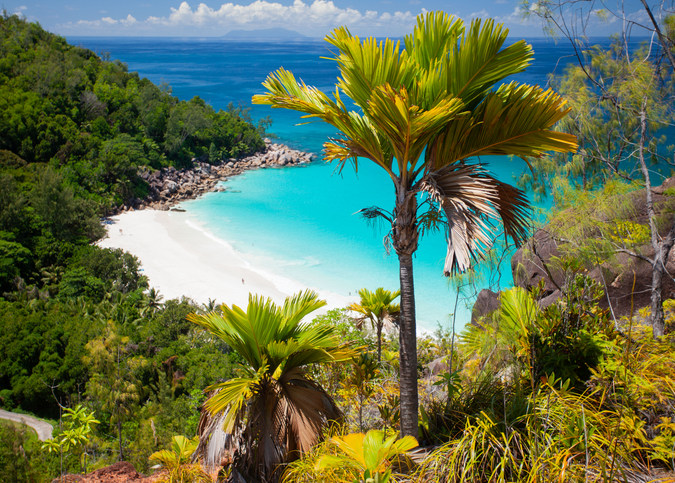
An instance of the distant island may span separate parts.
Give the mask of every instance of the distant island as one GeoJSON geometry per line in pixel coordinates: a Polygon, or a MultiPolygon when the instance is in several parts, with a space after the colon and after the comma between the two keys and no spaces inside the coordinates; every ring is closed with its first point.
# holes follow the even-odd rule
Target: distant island
{"type": "Polygon", "coordinates": [[[291,30],[282,28],[268,28],[270,29],[248,30],[239,29],[230,31],[221,37],[227,40],[250,41],[259,41],[263,42],[268,41],[294,41],[309,40],[313,38],[291,30]]]}

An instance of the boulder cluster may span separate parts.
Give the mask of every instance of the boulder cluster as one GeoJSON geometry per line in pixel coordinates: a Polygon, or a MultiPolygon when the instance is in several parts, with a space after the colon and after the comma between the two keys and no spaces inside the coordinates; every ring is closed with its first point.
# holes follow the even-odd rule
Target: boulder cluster
{"type": "Polygon", "coordinates": [[[217,186],[219,182],[252,169],[301,165],[311,162],[312,154],[292,149],[285,145],[273,143],[266,139],[266,146],[265,150],[245,158],[239,159],[232,158],[216,164],[211,164],[194,160],[191,168],[181,169],[170,167],[155,171],[143,170],[138,175],[149,185],[149,194],[144,200],[136,200],[131,206],[123,207],[121,211],[149,208],[163,210],[168,210],[177,203],[189,199],[194,199],[207,192],[214,191],[224,191],[225,187],[217,186]]]}
{"type": "MultiPolygon", "coordinates": [[[[583,267],[585,274],[604,288],[605,294],[598,302],[599,307],[608,309],[610,302],[613,314],[617,317],[625,316],[636,313],[639,308],[649,306],[651,301],[652,266],[646,259],[654,256],[654,251],[650,243],[632,249],[646,258],[641,258],[619,252],[615,254],[612,264],[593,265],[589,263],[583,267]]],[[[520,247],[511,258],[511,267],[514,284],[531,291],[536,287],[542,286],[539,302],[541,307],[547,307],[562,298],[562,289],[566,284],[566,275],[554,261],[563,255],[559,249],[559,240],[545,227],[537,230],[524,246],[520,247]]],[[[652,188],[653,200],[658,214],[664,221],[660,236],[664,237],[674,222],[667,191],[675,188],[675,177],[664,181],[662,185],[652,188]]],[[[478,324],[480,318],[500,308],[500,293],[484,289],[478,295],[472,311],[471,324],[478,324]]],[[[644,190],[637,190],[627,196],[633,207],[631,211],[634,215],[631,221],[644,225],[649,224],[646,209],[646,194],[644,190]]],[[[662,279],[662,296],[664,300],[675,297],[675,280],[667,274],[675,272],[675,247],[669,251],[666,263],[666,271],[662,279]]]]}

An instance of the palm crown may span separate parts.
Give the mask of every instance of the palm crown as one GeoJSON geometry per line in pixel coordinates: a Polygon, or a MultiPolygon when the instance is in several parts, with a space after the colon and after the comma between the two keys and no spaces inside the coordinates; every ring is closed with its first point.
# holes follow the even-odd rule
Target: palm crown
{"type": "Polygon", "coordinates": [[[382,331],[385,321],[398,322],[398,317],[400,310],[400,305],[392,302],[399,297],[401,291],[397,290],[393,292],[380,287],[373,292],[365,288],[359,290],[360,301],[352,304],[347,308],[361,314],[360,321],[367,319],[376,331],[377,339],[377,346],[378,362],[381,362],[381,347],[382,331]]]}
{"type": "Polygon", "coordinates": [[[567,113],[564,100],[552,91],[512,82],[493,90],[496,83],[525,69],[532,59],[532,48],[522,40],[502,49],[509,31],[491,21],[474,20],[467,32],[461,20],[437,11],[420,17],[413,33],[404,38],[404,48],[389,39],[379,42],[371,38],[362,41],[343,27],[335,30],[325,39],[340,52],[335,56],[340,72],[333,99],[316,88],[305,85],[283,68],[271,74],[263,84],[269,92],[253,97],[253,102],[296,110],[330,123],[341,131],[342,136],[324,143],[326,160],[339,160],[341,170],[347,160],[352,160],[358,170],[358,158],[370,159],[385,170],[397,186],[415,192],[426,191],[437,201],[446,216],[449,250],[445,271],[466,269],[481,247],[489,244],[489,224],[486,219],[502,218],[506,232],[518,242],[523,239],[527,203],[522,193],[488,175],[478,166],[466,164],[465,160],[475,156],[508,154],[522,156],[537,156],[548,150],[569,151],[576,147],[574,136],[549,129],[567,113]],[[344,103],[343,94],[352,102],[344,103]]]}

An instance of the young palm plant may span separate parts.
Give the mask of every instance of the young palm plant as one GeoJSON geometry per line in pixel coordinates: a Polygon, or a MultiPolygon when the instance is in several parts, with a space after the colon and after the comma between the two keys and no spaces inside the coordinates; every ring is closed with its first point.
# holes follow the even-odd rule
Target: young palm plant
{"type": "Polygon", "coordinates": [[[149,459],[157,463],[157,467],[161,468],[166,471],[155,481],[158,483],[210,483],[213,479],[202,469],[201,465],[191,463],[191,458],[199,442],[195,439],[191,440],[181,435],[177,435],[172,438],[171,450],[161,450],[150,455],[149,459]]]}
{"type": "Polygon", "coordinates": [[[343,436],[336,436],[329,441],[341,451],[336,455],[325,455],[319,458],[314,467],[319,470],[339,467],[350,468],[356,470],[359,482],[385,483],[389,481],[392,472],[391,467],[392,460],[418,446],[417,440],[410,435],[398,440],[396,435],[388,437],[380,430],[371,430],[366,433],[354,433],[343,436]]]}
{"type": "Polygon", "coordinates": [[[447,253],[444,272],[463,271],[493,241],[493,220],[502,220],[505,234],[519,244],[526,236],[528,202],[521,191],[488,175],[480,165],[468,163],[468,159],[484,155],[540,156],[546,151],[568,152],[576,148],[575,136],[553,131],[551,127],[568,112],[563,99],[551,91],[513,82],[495,89],[499,82],[524,70],[532,60],[532,48],[522,40],[505,47],[508,30],[490,20],[474,20],[467,31],[463,21],[440,11],[419,16],[413,33],[405,37],[403,46],[388,39],[379,43],[373,38],[361,40],[342,26],[325,38],[337,51],[335,56],[340,72],[333,99],[316,88],[297,80],[292,73],[282,68],[269,75],[263,84],[268,93],[252,97],[254,103],[295,110],[329,123],[341,132],[341,136],[324,143],[325,160],[337,160],[340,171],[350,159],[357,170],[359,160],[367,159],[380,167],[393,182],[395,198],[393,211],[370,207],[362,212],[367,216],[385,218],[391,227],[389,236],[399,260],[401,302],[400,329],[401,428],[404,435],[418,436],[418,416],[416,326],[412,260],[420,234],[425,228],[445,226],[447,238],[447,253]]]}
{"type": "Polygon", "coordinates": [[[378,363],[381,362],[381,348],[382,330],[386,321],[397,322],[400,311],[400,306],[392,302],[401,295],[399,289],[393,292],[380,287],[373,292],[365,288],[359,290],[360,302],[351,304],[348,308],[361,314],[360,321],[369,320],[377,335],[377,355],[378,363]]]}
{"type": "Polygon", "coordinates": [[[341,417],[341,413],[329,395],[306,375],[303,368],[312,363],[329,363],[349,359],[354,353],[342,343],[337,333],[328,325],[303,322],[303,318],[325,304],[313,291],[306,291],[286,299],[282,306],[278,306],[269,299],[251,295],[246,312],[237,306],[221,305],[221,311],[202,315],[190,314],[189,319],[229,345],[243,360],[240,364],[242,375],[206,388],[213,393],[204,406],[206,414],[200,423],[200,452],[205,453],[207,466],[220,463],[225,444],[236,449],[232,469],[247,481],[269,482],[278,480],[281,472],[276,467],[295,458],[318,441],[326,424],[341,417]],[[222,446],[214,449],[213,444],[222,446]]]}

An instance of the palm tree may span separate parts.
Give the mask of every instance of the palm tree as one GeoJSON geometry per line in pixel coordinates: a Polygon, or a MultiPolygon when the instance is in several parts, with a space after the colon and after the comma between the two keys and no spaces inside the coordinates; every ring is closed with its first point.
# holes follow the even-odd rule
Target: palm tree
{"type": "Polygon", "coordinates": [[[269,75],[263,84],[268,93],[254,96],[252,102],[296,110],[329,123],[341,131],[341,136],[324,143],[324,156],[327,161],[337,160],[340,171],[350,159],[357,170],[359,160],[367,159],[382,168],[394,185],[395,198],[393,211],[374,208],[363,210],[366,217],[382,216],[391,226],[389,237],[399,259],[401,300],[400,345],[401,428],[404,435],[417,436],[418,407],[417,382],[416,327],[412,256],[417,249],[420,233],[429,228],[445,226],[447,238],[446,274],[463,271],[491,244],[494,234],[492,221],[502,219],[505,234],[519,244],[526,236],[528,202],[523,192],[490,176],[479,164],[470,164],[467,159],[483,155],[541,156],[545,151],[569,152],[576,148],[575,136],[552,131],[552,126],[568,112],[564,100],[552,91],[513,82],[494,89],[495,85],[507,77],[523,71],[533,58],[532,47],[522,40],[504,48],[508,30],[490,20],[474,20],[467,31],[463,21],[442,12],[432,12],[418,17],[413,33],[405,37],[403,50],[398,42],[369,38],[362,41],[343,27],[334,30],[326,39],[337,51],[335,58],[340,72],[333,99],[319,90],[296,80],[292,73],[282,68],[269,75]]]}
{"type": "Polygon", "coordinates": [[[378,363],[381,362],[381,339],[383,326],[386,321],[396,322],[400,311],[400,306],[392,301],[401,295],[399,290],[392,292],[381,287],[372,292],[365,288],[359,290],[360,302],[351,304],[348,308],[351,310],[362,314],[361,321],[368,319],[372,327],[376,330],[377,336],[377,345],[378,363]]]}
{"type": "Polygon", "coordinates": [[[152,315],[163,306],[162,301],[163,297],[158,290],[153,287],[146,293],[141,301],[142,310],[141,308],[141,315],[145,316],[152,315]]]}
{"type": "Polygon", "coordinates": [[[304,366],[315,363],[327,363],[349,359],[353,352],[344,345],[333,328],[323,324],[301,322],[303,318],[325,304],[313,291],[306,291],[286,299],[282,306],[277,306],[269,299],[251,295],[246,312],[237,306],[222,305],[219,312],[211,312],[204,315],[192,314],[187,318],[228,344],[244,360],[240,364],[242,375],[207,388],[214,393],[204,405],[207,414],[200,423],[201,450],[206,453],[207,466],[220,462],[223,448],[216,452],[209,445],[215,440],[229,442],[231,447],[239,448],[234,455],[234,469],[247,480],[265,482],[278,480],[279,474],[275,473],[276,466],[297,457],[318,441],[327,422],[341,418],[341,413],[329,395],[303,371],[304,366]],[[216,438],[214,432],[223,431],[216,438]]]}

